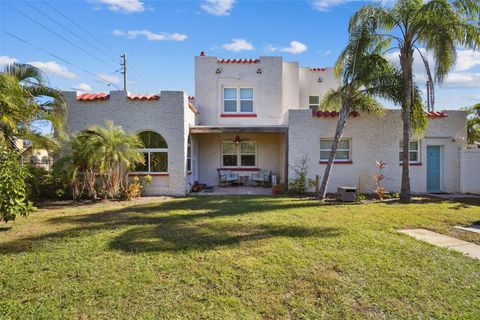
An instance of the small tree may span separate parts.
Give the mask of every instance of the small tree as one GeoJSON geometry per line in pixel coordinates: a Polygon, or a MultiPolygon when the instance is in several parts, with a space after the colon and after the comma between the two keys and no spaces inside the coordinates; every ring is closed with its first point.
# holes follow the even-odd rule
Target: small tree
{"type": "Polygon", "coordinates": [[[467,140],[468,144],[474,144],[475,142],[480,143],[480,103],[478,103],[473,106],[469,108],[464,108],[467,112],[467,140]]]}
{"type": "Polygon", "coordinates": [[[382,182],[385,178],[383,171],[386,165],[386,163],[377,161],[376,164],[377,169],[378,169],[377,173],[374,174],[375,188],[374,192],[381,201],[384,197],[387,192],[385,188],[383,187],[382,182]]]}
{"type": "Polygon", "coordinates": [[[18,159],[18,155],[14,150],[9,150],[3,142],[0,142],[0,219],[6,222],[14,220],[18,215],[25,216],[34,209],[31,202],[26,200],[27,192],[25,181],[28,175],[26,168],[22,167],[18,159]]]}
{"type": "Polygon", "coordinates": [[[298,194],[304,194],[309,191],[309,189],[313,187],[315,183],[312,179],[308,178],[308,167],[307,163],[308,161],[308,157],[306,154],[300,161],[300,163],[292,167],[292,170],[296,173],[296,178],[291,181],[289,185],[291,192],[298,194]]]}

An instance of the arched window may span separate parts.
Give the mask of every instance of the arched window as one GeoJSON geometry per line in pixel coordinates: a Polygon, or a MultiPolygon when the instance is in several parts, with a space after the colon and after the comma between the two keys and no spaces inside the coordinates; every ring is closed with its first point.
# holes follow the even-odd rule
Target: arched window
{"type": "Polygon", "coordinates": [[[144,131],[138,134],[138,135],[144,146],[144,148],[139,150],[144,154],[145,164],[137,164],[135,170],[136,172],[151,173],[168,173],[168,146],[165,139],[159,134],[155,132],[151,131],[144,131]]]}

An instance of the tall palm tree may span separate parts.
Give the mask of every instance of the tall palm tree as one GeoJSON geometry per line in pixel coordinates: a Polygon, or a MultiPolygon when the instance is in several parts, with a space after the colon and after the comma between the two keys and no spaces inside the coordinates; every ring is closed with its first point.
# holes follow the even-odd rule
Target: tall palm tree
{"type": "MultiPolygon", "coordinates": [[[[16,138],[27,139],[44,147],[52,147],[53,143],[51,137],[43,135],[31,129],[32,122],[49,121],[54,129],[60,134],[65,119],[66,105],[60,91],[49,86],[48,81],[45,75],[40,69],[28,64],[22,64],[14,63],[4,67],[3,77],[9,76],[11,81],[15,80],[22,90],[15,93],[11,92],[10,97],[11,100],[17,99],[11,94],[15,94],[19,98],[27,100],[28,103],[18,101],[17,108],[23,117],[17,119],[17,123],[10,123],[10,130],[3,132],[5,137],[12,141],[16,138]]],[[[6,100],[2,99],[2,111],[6,100]]]]}
{"type": "Polygon", "coordinates": [[[329,179],[339,143],[349,116],[352,111],[360,111],[381,113],[384,109],[373,97],[377,97],[391,100],[397,103],[402,102],[398,99],[402,80],[399,73],[393,65],[383,56],[390,43],[374,33],[375,27],[373,20],[368,20],[363,24],[351,30],[348,44],[337,60],[334,71],[336,76],[341,79],[341,85],[338,89],[329,91],[322,99],[321,105],[322,109],[340,109],[336,130],[329,158],[322,181],[318,197],[323,200],[326,195],[329,179]]]}
{"type": "Polygon", "coordinates": [[[425,3],[421,0],[400,0],[391,8],[385,8],[376,3],[361,7],[350,19],[350,31],[370,19],[374,19],[379,34],[396,42],[396,46],[400,51],[399,55],[400,67],[403,80],[402,87],[403,152],[402,179],[400,201],[405,202],[411,202],[409,171],[409,144],[411,131],[415,124],[412,120],[424,121],[425,116],[421,110],[415,109],[415,104],[413,100],[414,93],[413,68],[414,51],[417,50],[424,62],[431,86],[433,83],[428,61],[419,47],[425,47],[427,51],[432,52],[435,60],[435,79],[438,83],[442,82],[455,63],[456,57],[456,44],[467,48],[476,49],[480,46],[480,31],[479,26],[480,2],[476,0],[432,0],[425,3]]]}

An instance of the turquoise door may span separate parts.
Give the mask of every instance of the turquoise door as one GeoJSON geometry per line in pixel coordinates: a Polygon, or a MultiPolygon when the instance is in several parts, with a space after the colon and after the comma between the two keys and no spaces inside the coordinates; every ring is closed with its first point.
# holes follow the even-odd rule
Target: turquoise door
{"type": "Polygon", "coordinates": [[[441,150],[440,146],[427,146],[427,192],[438,192],[442,191],[441,188],[441,150]]]}

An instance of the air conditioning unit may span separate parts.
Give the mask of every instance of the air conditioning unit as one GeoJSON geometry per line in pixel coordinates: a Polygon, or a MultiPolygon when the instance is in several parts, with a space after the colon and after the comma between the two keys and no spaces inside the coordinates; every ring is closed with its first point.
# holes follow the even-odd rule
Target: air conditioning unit
{"type": "Polygon", "coordinates": [[[337,199],[342,201],[343,202],[355,202],[357,197],[356,195],[357,191],[357,188],[355,187],[338,187],[337,190],[337,199]]]}

